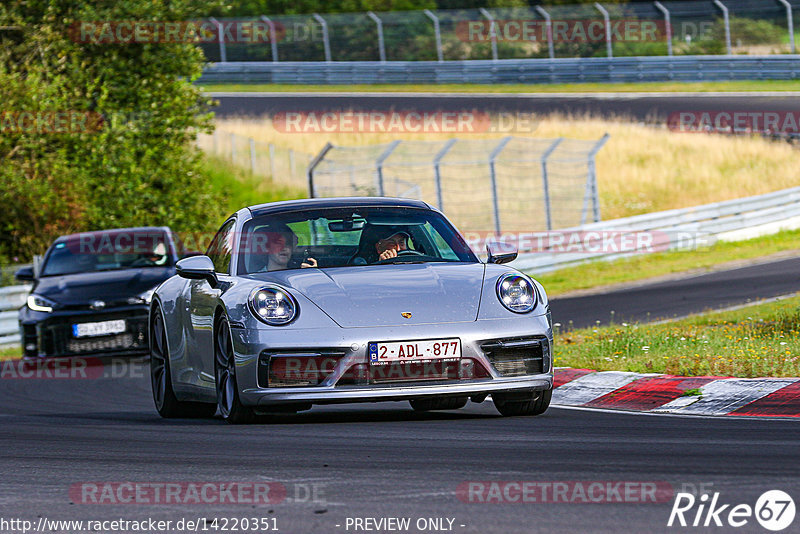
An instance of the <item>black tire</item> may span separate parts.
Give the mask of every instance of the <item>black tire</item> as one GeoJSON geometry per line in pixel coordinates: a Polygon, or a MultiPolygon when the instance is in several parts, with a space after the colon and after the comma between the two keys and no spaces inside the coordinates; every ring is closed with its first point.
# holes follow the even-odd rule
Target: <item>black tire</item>
{"type": "Polygon", "coordinates": [[[155,407],[161,417],[166,418],[210,418],[216,413],[216,404],[208,403],[181,401],[177,400],[172,385],[166,331],[160,309],[156,306],[153,311],[150,327],[150,363],[151,385],[155,407]]]}
{"type": "Polygon", "coordinates": [[[217,395],[217,406],[224,420],[232,424],[246,424],[256,421],[256,415],[253,409],[242,404],[239,395],[234,354],[229,324],[227,318],[223,315],[217,323],[215,330],[215,371],[217,395]]]}
{"type": "Polygon", "coordinates": [[[529,392],[522,394],[518,393],[496,394],[492,394],[493,399],[496,409],[504,416],[534,416],[543,414],[548,408],[550,404],[552,395],[552,388],[544,390],[529,392]]]}
{"type": "Polygon", "coordinates": [[[416,411],[447,410],[456,410],[464,407],[468,401],[468,397],[446,397],[444,398],[430,398],[414,399],[409,401],[412,408],[416,411]]]}

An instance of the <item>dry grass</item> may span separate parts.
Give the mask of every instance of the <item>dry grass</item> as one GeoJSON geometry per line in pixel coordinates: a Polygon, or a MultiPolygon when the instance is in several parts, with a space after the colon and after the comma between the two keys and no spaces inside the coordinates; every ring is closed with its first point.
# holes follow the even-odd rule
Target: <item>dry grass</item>
{"type": "MultiPolygon", "coordinates": [[[[608,219],[675,208],[685,207],[764,193],[800,185],[800,153],[790,145],[756,137],[732,137],[714,134],[678,133],[662,128],[626,121],[624,117],[614,120],[585,117],[548,116],[539,118],[535,131],[526,136],[543,138],[564,137],[589,140],[598,139],[607,131],[612,137],[597,157],[598,176],[602,218],[608,219]]],[[[288,134],[276,131],[269,118],[235,118],[218,120],[217,125],[220,130],[234,133],[301,152],[315,153],[329,141],[336,145],[352,146],[383,143],[396,139],[419,140],[442,140],[453,136],[446,134],[388,134],[372,133],[288,134]]],[[[502,138],[504,133],[461,135],[470,139],[502,138]]]]}

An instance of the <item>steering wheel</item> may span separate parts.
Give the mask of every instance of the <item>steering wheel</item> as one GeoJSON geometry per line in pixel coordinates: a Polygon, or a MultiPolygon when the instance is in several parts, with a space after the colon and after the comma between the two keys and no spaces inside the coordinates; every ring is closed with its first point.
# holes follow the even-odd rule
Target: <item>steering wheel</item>
{"type": "Polygon", "coordinates": [[[376,261],[374,264],[380,264],[391,261],[403,256],[426,256],[422,253],[414,250],[406,249],[398,252],[396,257],[394,257],[376,261]]]}

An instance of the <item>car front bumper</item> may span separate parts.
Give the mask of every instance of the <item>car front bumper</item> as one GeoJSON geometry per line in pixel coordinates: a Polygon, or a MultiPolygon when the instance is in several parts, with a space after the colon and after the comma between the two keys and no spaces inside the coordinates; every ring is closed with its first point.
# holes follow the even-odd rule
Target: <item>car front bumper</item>
{"type": "Polygon", "coordinates": [[[232,328],[240,398],[244,404],[264,408],[286,404],[323,404],[392,401],[437,396],[458,396],[479,398],[492,393],[551,389],[553,385],[552,331],[545,314],[501,320],[484,320],[462,323],[409,325],[374,328],[342,328],[294,329],[286,328],[258,329],[232,328]],[[367,343],[459,338],[461,342],[461,356],[458,365],[467,362],[482,370],[479,377],[457,375],[448,379],[418,380],[413,377],[395,381],[374,382],[368,378],[361,384],[345,383],[345,379],[355,368],[368,369],[367,343]],[[266,353],[270,358],[296,354],[338,354],[337,364],[318,385],[272,386],[262,377],[266,353]],[[541,360],[530,373],[508,376],[486,348],[505,341],[535,346],[536,342],[543,345],[541,360]]]}

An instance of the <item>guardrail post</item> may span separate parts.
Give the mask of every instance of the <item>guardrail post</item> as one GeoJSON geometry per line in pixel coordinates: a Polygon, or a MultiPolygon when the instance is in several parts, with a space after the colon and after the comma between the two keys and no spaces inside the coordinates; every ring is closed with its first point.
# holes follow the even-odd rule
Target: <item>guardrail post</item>
{"type": "Polygon", "coordinates": [[[501,232],[501,226],[499,208],[499,204],[496,173],[495,163],[496,159],[508,143],[512,138],[510,135],[502,139],[490,154],[489,159],[490,175],[492,195],[495,230],[499,238],[501,232]]]}
{"type": "Polygon", "coordinates": [[[315,192],[313,175],[314,171],[319,164],[324,159],[326,155],[334,146],[328,141],[325,146],[321,150],[309,163],[307,170],[307,175],[309,191],[309,198],[315,198],[315,192]]]}
{"type": "Polygon", "coordinates": [[[367,11],[367,15],[376,23],[378,39],[379,57],[381,62],[386,62],[386,57],[384,37],[382,23],[381,19],[371,11],[367,11]]]}
{"type": "Polygon", "coordinates": [[[584,204],[581,217],[581,225],[585,224],[588,210],[588,204],[590,197],[592,202],[593,219],[595,223],[600,221],[599,199],[598,194],[595,157],[597,153],[604,145],[611,136],[606,132],[603,137],[595,144],[589,152],[587,164],[588,168],[586,187],[584,198],[584,204]]]}
{"type": "Polygon", "coordinates": [[[732,50],[730,30],[729,11],[727,7],[719,0],[714,0],[714,5],[718,7],[722,11],[724,23],[725,35],[727,52],[728,56],[732,54],[732,50]]]}
{"type": "Polygon", "coordinates": [[[447,153],[458,140],[454,138],[447,141],[441,150],[436,155],[433,159],[435,184],[438,208],[441,211],[443,211],[443,197],[441,184],[440,163],[447,153]]]}
{"type": "Polygon", "coordinates": [[[378,196],[385,196],[385,190],[383,176],[383,165],[385,161],[402,141],[400,140],[396,140],[391,142],[387,148],[377,159],[375,163],[377,176],[377,186],[378,196]]]}
{"type": "Polygon", "coordinates": [[[494,61],[498,60],[497,41],[497,32],[496,23],[493,16],[484,8],[482,7],[478,9],[484,17],[490,22],[490,37],[491,41],[492,57],[494,61]]]}
{"type": "Polygon", "coordinates": [[[550,59],[554,59],[554,47],[552,27],[552,22],[551,17],[548,12],[544,10],[541,6],[535,6],[536,11],[541,14],[545,20],[546,30],[546,34],[548,45],[548,50],[550,59]]]}
{"type": "Polygon", "coordinates": [[[595,1],[594,6],[603,15],[605,27],[605,35],[607,51],[607,57],[612,59],[613,55],[611,35],[610,17],[608,11],[599,3],[595,1]]]}
{"type": "Polygon", "coordinates": [[[669,10],[657,0],[654,3],[655,7],[663,13],[665,21],[665,27],[667,46],[668,52],[668,56],[673,56],[672,37],[671,19],[669,10]]]}
{"type": "Polygon", "coordinates": [[[256,172],[256,160],[255,141],[253,138],[249,138],[250,154],[251,171],[255,176],[256,172]]]}
{"type": "Polygon", "coordinates": [[[315,19],[322,27],[323,43],[325,59],[326,62],[332,62],[331,55],[328,28],[327,22],[318,13],[313,13],[312,15],[315,19]]]}
{"type": "Polygon", "coordinates": [[[212,17],[208,20],[216,26],[218,35],[220,56],[220,63],[227,63],[226,47],[225,42],[224,31],[221,23],[212,17]]]}
{"type": "Polygon", "coordinates": [[[795,40],[794,33],[793,18],[792,7],[788,0],[779,0],[780,3],[785,7],[786,11],[787,21],[787,25],[789,34],[791,51],[792,54],[796,53],[795,40]]]}
{"type": "Polygon", "coordinates": [[[277,33],[275,28],[275,24],[272,22],[270,18],[264,15],[261,15],[261,20],[267,23],[270,29],[270,40],[272,59],[273,62],[278,62],[277,33]]]}
{"type": "Polygon", "coordinates": [[[551,208],[549,190],[549,183],[547,169],[547,160],[552,153],[563,140],[563,138],[558,138],[545,150],[541,157],[540,163],[541,167],[543,191],[543,198],[545,209],[547,231],[552,230],[551,208]]]}
{"type": "Polygon", "coordinates": [[[431,11],[429,9],[425,9],[423,13],[433,21],[435,37],[436,46],[438,62],[443,62],[443,51],[441,37],[440,26],[438,17],[431,11]]]}

